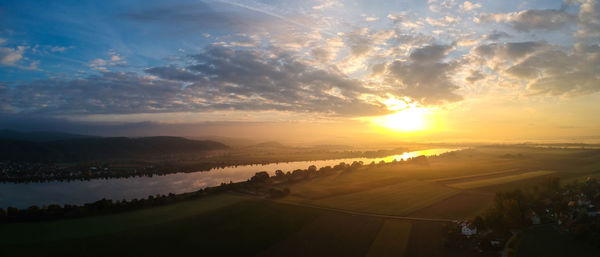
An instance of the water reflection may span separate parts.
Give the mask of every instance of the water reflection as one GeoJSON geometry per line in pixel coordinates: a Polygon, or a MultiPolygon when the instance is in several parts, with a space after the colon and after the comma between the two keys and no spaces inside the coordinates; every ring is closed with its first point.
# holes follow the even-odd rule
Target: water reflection
{"type": "Polygon", "coordinates": [[[405,161],[411,158],[417,157],[420,156],[428,156],[437,155],[446,152],[450,149],[429,149],[427,150],[416,151],[410,152],[406,152],[400,155],[396,155],[390,156],[383,158],[383,161],[387,162],[391,162],[395,160],[397,161],[401,161],[401,160],[405,161]]]}
{"type": "Polygon", "coordinates": [[[266,171],[273,175],[276,170],[291,171],[297,169],[304,169],[314,164],[317,168],[336,165],[341,162],[350,163],[357,161],[361,161],[366,164],[383,161],[388,162],[395,160],[404,160],[423,155],[429,156],[441,154],[459,149],[430,149],[389,156],[381,158],[352,158],[328,160],[279,163],[275,163],[263,165],[249,165],[233,167],[216,168],[206,172],[180,173],[161,176],[107,179],[99,179],[88,181],[54,182],[22,184],[8,183],[0,184],[0,208],[11,206],[19,208],[25,208],[32,205],[65,204],[80,204],[95,201],[104,198],[116,200],[139,198],[144,198],[150,195],[174,193],[175,194],[194,191],[209,186],[215,186],[224,183],[244,181],[248,179],[257,171],[266,171]]]}

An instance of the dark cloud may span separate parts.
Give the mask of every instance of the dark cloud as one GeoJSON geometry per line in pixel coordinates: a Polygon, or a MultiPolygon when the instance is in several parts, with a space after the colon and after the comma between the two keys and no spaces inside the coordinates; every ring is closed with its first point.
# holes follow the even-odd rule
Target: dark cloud
{"type": "Polygon", "coordinates": [[[448,52],[453,48],[448,45],[430,45],[421,48],[415,49],[409,56],[412,61],[417,62],[421,62],[425,63],[432,62],[437,62],[444,58],[448,52]]]}
{"type": "Polygon", "coordinates": [[[576,43],[570,51],[566,51],[560,47],[543,42],[517,42],[511,43],[482,45],[474,49],[474,54],[485,60],[491,60],[491,68],[500,73],[526,82],[529,93],[539,95],[579,95],[588,94],[600,91],[600,45],[576,43]]]}
{"type": "Polygon", "coordinates": [[[351,55],[356,56],[362,56],[366,54],[371,50],[374,43],[369,37],[367,30],[363,29],[364,30],[356,30],[352,32],[345,35],[346,44],[350,49],[351,55]]]}
{"type": "Polygon", "coordinates": [[[476,70],[472,70],[470,75],[464,79],[468,82],[471,83],[471,84],[476,82],[485,78],[486,76],[480,72],[476,70]]]}
{"type": "Polygon", "coordinates": [[[138,23],[153,24],[165,27],[167,33],[180,32],[185,32],[206,31],[206,29],[229,29],[241,31],[258,31],[275,26],[284,26],[292,24],[284,19],[238,5],[216,2],[207,3],[202,1],[198,1],[194,3],[178,4],[173,4],[158,6],[153,6],[142,8],[136,8],[136,11],[119,14],[119,17],[138,23]]]}
{"type": "Polygon", "coordinates": [[[524,42],[495,43],[485,45],[481,45],[475,48],[474,47],[474,52],[479,55],[483,57],[497,57],[509,59],[515,59],[523,57],[536,51],[538,51],[548,46],[547,42],[537,41],[528,41],[524,42]]]}
{"type": "Polygon", "coordinates": [[[172,66],[164,66],[160,67],[154,67],[145,69],[144,71],[149,74],[157,76],[164,79],[171,80],[190,82],[198,81],[202,79],[202,77],[198,75],[188,71],[185,69],[172,66]]]}
{"type": "Polygon", "coordinates": [[[334,113],[344,115],[361,115],[381,113],[381,106],[357,100],[362,93],[377,93],[367,88],[359,81],[349,78],[338,71],[321,69],[296,59],[291,53],[274,49],[268,52],[260,50],[237,50],[220,46],[215,46],[207,49],[202,53],[191,57],[197,62],[185,69],[208,80],[189,86],[190,90],[194,90],[214,99],[224,99],[223,105],[246,98],[236,109],[249,108],[255,105],[268,105],[271,109],[284,110],[334,113]]]}
{"type": "Polygon", "coordinates": [[[557,30],[565,27],[571,24],[576,20],[576,16],[568,13],[563,10],[550,10],[529,10],[521,12],[516,16],[512,22],[513,27],[519,30],[523,31],[527,31],[535,29],[552,30],[557,30]]]}
{"type": "Polygon", "coordinates": [[[597,41],[600,36],[600,5],[597,0],[566,0],[565,2],[576,5],[580,5],[580,9],[577,17],[578,25],[578,30],[575,35],[580,39],[589,39],[597,41]]]}
{"type": "Polygon", "coordinates": [[[180,90],[181,84],[164,80],[157,80],[141,77],[134,73],[106,72],[101,75],[96,75],[81,79],[68,80],[60,79],[49,79],[35,80],[30,83],[12,86],[0,94],[8,99],[6,103],[13,112],[30,113],[65,114],[120,113],[146,113],[183,110],[188,109],[181,102],[183,96],[180,90]]]}
{"type": "Polygon", "coordinates": [[[395,61],[388,65],[387,70],[387,81],[392,85],[393,89],[397,94],[407,96],[418,101],[423,104],[430,105],[440,104],[446,102],[452,102],[462,100],[461,96],[455,93],[458,88],[449,76],[461,65],[456,61],[447,62],[443,62],[443,60],[452,48],[446,45],[430,45],[414,50],[411,54],[409,60],[405,61],[395,61]]]}
{"type": "Polygon", "coordinates": [[[497,41],[503,38],[508,38],[511,36],[507,33],[505,32],[501,32],[495,31],[489,34],[484,36],[484,39],[492,41],[497,41]]]}
{"type": "Polygon", "coordinates": [[[527,10],[519,12],[509,13],[484,13],[477,19],[481,22],[492,22],[505,23],[509,25],[513,28],[519,31],[526,32],[533,30],[558,30],[577,23],[577,15],[571,14],[564,9],[546,9],[544,10],[527,10]]]}
{"type": "Polygon", "coordinates": [[[35,80],[31,83],[0,88],[0,99],[5,100],[1,109],[17,113],[61,115],[68,114],[117,114],[223,110],[246,110],[250,111],[271,110],[321,113],[333,115],[354,116],[371,115],[387,113],[386,107],[379,103],[369,102],[360,99],[362,94],[379,94],[375,90],[365,87],[361,81],[349,78],[337,70],[320,69],[297,58],[289,52],[272,49],[268,51],[256,49],[237,50],[233,48],[221,46],[210,46],[201,53],[189,57],[194,64],[183,68],[172,66],[154,67],[144,70],[149,74],[156,76],[141,76],[135,73],[106,72],[99,75],[74,80],[54,79],[35,80]]]}
{"type": "Polygon", "coordinates": [[[577,20],[577,16],[569,13],[562,9],[546,9],[542,10],[527,10],[515,13],[483,14],[479,17],[479,21],[484,22],[492,22],[507,23],[516,30],[526,32],[533,30],[558,30],[575,24],[577,20]]]}

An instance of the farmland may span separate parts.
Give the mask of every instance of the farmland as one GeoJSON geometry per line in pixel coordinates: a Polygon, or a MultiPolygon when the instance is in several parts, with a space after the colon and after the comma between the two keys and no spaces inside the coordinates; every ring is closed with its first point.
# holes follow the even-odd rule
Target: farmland
{"type": "Polygon", "coordinates": [[[482,187],[493,185],[502,184],[536,177],[541,176],[548,175],[553,173],[553,171],[534,171],[515,175],[511,175],[494,178],[477,180],[473,181],[449,184],[449,186],[462,189],[466,189],[482,187]]]}
{"type": "Polygon", "coordinates": [[[389,256],[404,256],[408,247],[408,242],[409,242],[412,223],[407,221],[397,220],[386,220],[371,245],[367,256],[370,257],[380,256],[384,257],[389,256]]]}
{"type": "MultiPolygon", "coordinates": [[[[0,225],[0,256],[76,256],[137,255],[152,256],[179,255],[199,253],[213,256],[462,256],[466,253],[443,247],[443,220],[467,219],[479,214],[492,202],[495,192],[513,188],[523,188],[545,177],[552,176],[573,180],[597,175],[600,153],[594,150],[586,151],[575,149],[525,149],[521,147],[480,147],[411,162],[401,162],[383,165],[366,164],[356,168],[341,170],[295,182],[266,185],[277,188],[290,188],[291,194],[276,200],[268,200],[257,196],[226,192],[215,195],[168,205],[109,215],[31,223],[25,222],[0,225]],[[405,217],[440,219],[440,221],[412,220],[405,217]]],[[[540,248],[524,236],[517,256],[526,256],[540,248]]]]}
{"type": "Polygon", "coordinates": [[[419,181],[408,181],[400,183],[357,192],[324,198],[311,202],[311,203],[319,206],[377,214],[394,215],[403,216],[417,210],[425,207],[458,193],[458,190],[451,188],[419,181]]]}

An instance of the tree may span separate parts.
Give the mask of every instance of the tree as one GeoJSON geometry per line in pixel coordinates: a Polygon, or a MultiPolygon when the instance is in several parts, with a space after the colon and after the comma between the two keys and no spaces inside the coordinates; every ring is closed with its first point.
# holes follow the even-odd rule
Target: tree
{"type": "Polygon", "coordinates": [[[275,174],[277,178],[280,178],[285,176],[284,172],[281,170],[279,169],[275,171],[275,174]]]}
{"type": "Polygon", "coordinates": [[[257,183],[261,183],[266,182],[269,178],[269,174],[265,171],[260,171],[262,172],[257,172],[251,179],[251,181],[257,183]]]}
{"type": "Polygon", "coordinates": [[[506,199],[502,201],[503,209],[503,220],[506,225],[510,228],[519,228],[523,226],[524,225],[523,214],[519,205],[518,201],[514,199],[506,199]]]}
{"type": "Polygon", "coordinates": [[[7,210],[7,216],[10,217],[17,217],[19,213],[19,210],[17,208],[13,207],[8,207],[7,210]]]}
{"type": "Polygon", "coordinates": [[[481,216],[475,216],[477,217],[473,220],[473,224],[478,228],[478,230],[482,231],[486,229],[486,226],[484,220],[481,216]]]}

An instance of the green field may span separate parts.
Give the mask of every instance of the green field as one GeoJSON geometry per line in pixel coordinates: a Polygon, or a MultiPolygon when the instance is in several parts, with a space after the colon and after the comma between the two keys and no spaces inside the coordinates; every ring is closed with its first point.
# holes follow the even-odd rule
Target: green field
{"type": "Polygon", "coordinates": [[[63,220],[59,222],[21,223],[0,226],[2,238],[0,245],[0,256],[163,256],[196,254],[210,256],[240,256],[255,255],[291,234],[299,230],[307,223],[317,218],[320,212],[310,209],[258,200],[249,199],[241,200],[236,196],[224,195],[213,198],[184,203],[184,207],[193,208],[195,204],[203,206],[209,202],[202,202],[209,199],[210,204],[224,200],[220,207],[203,208],[193,214],[179,215],[172,206],[129,212],[124,220],[122,215],[113,215],[93,218],[102,221],[103,226],[97,223],[90,225],[88,219],[63,220]],[[153,221],[128,227],[127,223],[139,219],[146,219],[149,213],[152,217],[153,221]],[[13,238],[13,233],[18,233],[21,237],[13,238]],[[35,237],[35,241],[28,239],[27,235],[35,237]],[[40,232],[44,232],[44,236],[35,235],[40,232]],[[92,234],[87,229],[95,229],[92,234]],[[170,213],[161,208],[167,208],[170,213]],[[119,223],[108,223],[112,221],[119,223]]]}
{"type": "Polygon", "coordinates": [[[466,190],[457,194],[409,214],[412,217],[436,218],[463,219],[469,219],[474,217],[482,212],[490,206],[494,198],[494,194],[490,192],[466,190]]]}
{"type": "Polygon", "coordinates": [[[472,181],[457,183],[449,184],[449,186],[461,189],[468,189],[489,186],[499,184],[503,184],[523,180],[540,176],[548,175],[554,173],[554,171],[547,171],[543,170],[541,171],[537,171],[529,172],[513,175],[504,176],[493,178],[487,179],[483,179],[472,181]]]}
{"type": "Polygon", "coordinates": [[[188,218],[219,209],[240,202],[248,198],[227,194],[199,199],[156,208],[144,209],[138,211],[121,213],[121,214],[74,219],[45,222],[16,223],[0,225],[0,242],[9,244],[14,243],[27,243],[39,241],[64,240],[74,238],[88,237],[120,232],[188,218]]]}
{"type": "Polygon", "coordinates": [[[383,257],[390,256],[401,257],[405,255],[410,237],[412,223],[408,221],[396,220],[386,220],[380,230],[375,239],[371,245],[367,255],[369,257],[383,257]]]}
{"type": "Polygon", "coordinates": [[[417,210],[428,206],[453,195],[459,192],[458,190],[441,185],[420,181],[408,181],[400,183],[361,191],[353,193],[329,197],[310,202],[311,204],[330,208],[349,210],[360,212],[389,215],[394,215],[403,216],[417,210]]]}

